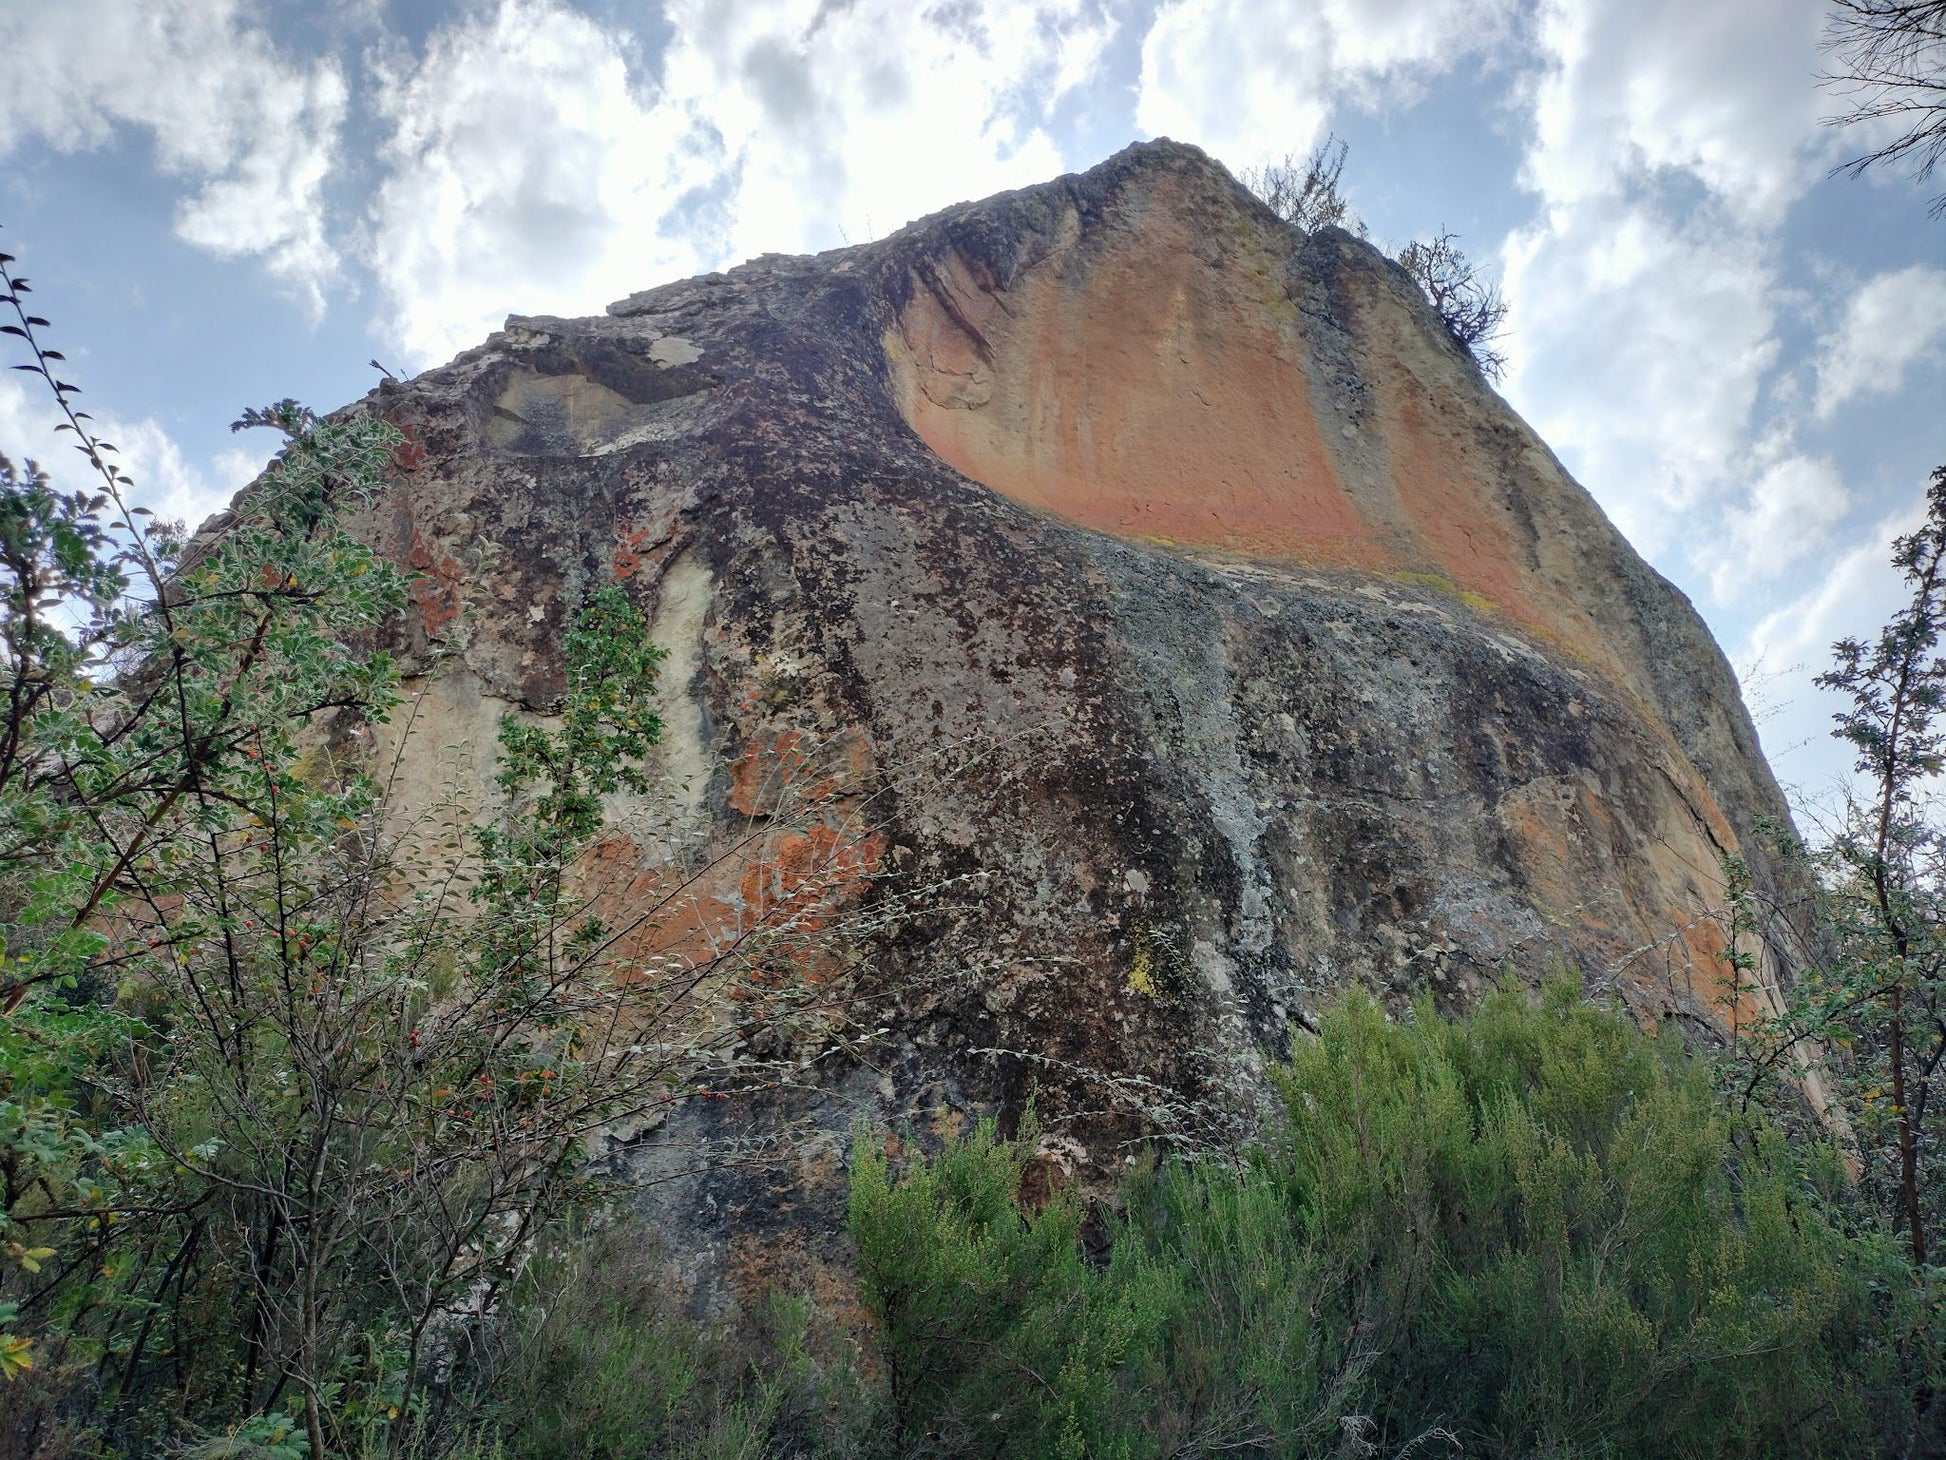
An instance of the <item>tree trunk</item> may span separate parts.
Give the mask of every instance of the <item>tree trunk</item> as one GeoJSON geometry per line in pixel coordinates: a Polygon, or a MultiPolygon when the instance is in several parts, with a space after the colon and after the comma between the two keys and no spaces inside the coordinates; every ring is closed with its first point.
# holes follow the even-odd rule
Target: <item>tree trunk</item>
{"type": "Polygon", "coordinates": [[[310,1451],[310,1460],[328,1460],[315,1389],[305,1388],[304,1415],[310,1451]]]}
{"type": "Polygon", "coordinates": [[[1899,1147],[1901,1192],[1915,1266],[1924,1267],[1926,1260],[1926,1243],[1918,1186],[1916,1141],[1911,1112],[1907,1104],[1904,1062],[1903,989],[1895,984],[1890,995],[1891,1021],[1889,1044],[1892,1089],[1899,1147]]]}

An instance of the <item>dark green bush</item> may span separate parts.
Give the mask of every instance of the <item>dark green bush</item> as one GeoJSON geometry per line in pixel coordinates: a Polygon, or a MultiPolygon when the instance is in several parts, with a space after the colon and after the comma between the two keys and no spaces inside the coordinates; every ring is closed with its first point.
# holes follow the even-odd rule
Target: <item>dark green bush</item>
{"type": "Polygon", "coordinates": [[[444,1449],[447,1460],[636,1460],[673,1455],[714,1460],[782,1454],[850,1455],[872,1426],[872,1404],[844,1338],[806,1300],[779,1297],[735,1325],[700,1321],[681,1310],[679,1285],[655,1255],[652,1237],[638,1228],[622,1228],[595,1240],[552,1244],[532,1264],[457,1395],[464,1439],[444,1449]]]}
{"type": "Polygon", "coordinates": [[[536,1260],[431,1419],[443,1439],[412,1452],[452,1460],[644,1460],[650,1456],[1040,1457],[1287,1456],[1753,1457],[1934,1454],[1921,1410],[1941,1371],[1926,1291],[1894,1238],[1864,1224],[1832,1153],[1790,1146],[1764,1119],[1731,1115],[1697,1055],[1585,1003],[1565,984],[1538,1001],[1503,993],[1468,1018],[1392,1020],[1360,995],[1341,1001],[1278,1077],[1287,1117],[1278,1136],[1232,1162],[1167,1162],[1130,1175],[1111,1204],[1058,1194],[1038,1210],[1020,1200],[1035,1131],[1004,1141],[990,1122],[935,1154],[895,1164],[862,1139],[853,1165],[850,1220],[871,1334],[855,1335],[804,1301],[781,1301],[728,1325],[689,1318],[640,1230],[551,1247],[536,1260]]]}
{"type": "Polygon", "coordinates": [[[1468,1020],[1390,1024],[1371,1003],[1354,998],[1332,1013],[1319,1040],[1301,1049],[1283,1080],[1290,1128],[1268,1160],[1308,1241],[1361,1274],[1336,1322],[1373,1324],[1384,1339],[1367,1400],[1377,1432],[1396,1443],[1434,1424],[1454,1430],[1474,1453],[1517,1455],[1817,1455],[1869,1450],[1881,1419],[1903,1414],[1893,1339],[1913,1323],[1912,1286],[1896,1249],[1882,1238],[1849,1239],[1830,1214],[1841,1177],[1827,1154],[1801,1159],[1763,1122],[1733,1123],[1712,1098],[1706,1069],[1684,1047],[1580,1002],[1572,985],[1553,986],[1539,1008],[1516,995],[1499,995],[1468,1020]]]}
{"type": "Polygon", "coordinates": [[[998,1140],[991,1127],[894,1177],[881,1157],[862,1153],[854,1171],[851,1219],[866,1304],[877,1317],[902,1453],[1133,1456],[1255,1451],[1291,1455],[1721,1456],[1836,1455],[1895,1450],[1916,1439],[1911,1395],[1928,1358],[1919,1287],[1887,1238],[1847,1234],[1834,1209],[1843,1183],[1829,1152],[1794,1152],[1761,1120],[1733,1121],[1712,1096],[1707,1071],[1687,1050],[1586,1004],[1564,983],[1540,1002],[1503,993],[1468,1019],[1393,1022],[1362,996],[1340,1003],[1280,1077],[1289,1121],[1282,1134],[1240,1166],[1169,1164],[1127,1182],[1105,1266],[1083,1260],[1079,1203],[1060,1199],[1030,1218],[1015,1209],[1025,1146],[998,1140]]]}

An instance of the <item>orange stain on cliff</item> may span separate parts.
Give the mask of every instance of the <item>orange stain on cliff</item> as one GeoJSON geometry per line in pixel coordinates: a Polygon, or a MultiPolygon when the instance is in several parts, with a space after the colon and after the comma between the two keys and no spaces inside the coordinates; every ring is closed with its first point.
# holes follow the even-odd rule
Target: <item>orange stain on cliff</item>
{"type": "Polygon", "coordinates": [[[815,823],[799,829],[780,831],[692,873],[665,866],[641,867],[642,849],[627,836],[612,836],[590,851],[581,864],[581,886],[593,899],[593,909],[613,930],[607,961],[621,983],[717,976],[738,972],[758,981],[760,995],[790,981],[823,982],[835,971],[839,955],[827,936],[882,869],[888,844],[883,834],[815,823]]]}
{"type": "Polygon", "coordinates": [[[1489,423],[1443,375],[1465,369],[1391,291],[1382,269],[1345,270],[1348,306],[1362,315],[1357,359],[1314,367],[1313,326],[1287,296],[1277,250],[1288,245],[1239,212],[1231,251],[1214,257],[1196,210],[1209,204],[1175,197],[1166,182],[1117,221],[1114,247],[1073,248],[1081,227],[1004,287],[956,255],[920,271],[887,348],[898,402],[908,422],[937,455],[964,475],[1022,503],[1118,536],[1296,564],[1443,581],[1586,659],[1614,669],[1615,654],[1590,616],[1541,569],[1489,423]],[[1362,418],[1355,423],[1321,400],[1312,369],[1355,374],[1362,418]]]}
{"type": "Polygon", "coordinates": [[[757,736],[748,748],[731,762],[729,768],[731,784],[727,799],[731,809],[745,816],[767,816],[775,811],[784,788],[803,779],[809,768],[802,737],[796,730],[757,736]]]}
{"type": "Polygon", "coordinates": [[[1723,927],[1715,918],[1699,918],[1692,912],[1682,928],[1687,962],[1686,973],[1696,997],[1726,1023],[1746,1031],[1756,1021],[1773,1012],[1766,1006],[1755,970],[1735,970],[1730,962],[1730,945],[1723,927]]]}
{"type": "Polygon", "coordinates": [[[1117,535],[1371,569],[1386,561],[1344,489],[1319,432],[1299,354],[1265,302],[1266,279],[1204,263],[1180,211],[1159,200],[1144,218],[1141,244],[1072,264],[1055,254],[1001,292],[955,257],[919,279],[892,346],[901,405],[915,430],[940,457],[969,477],[1024,503],[1117,535]]]}
{"type": "Polygon", "coordinates": [[[748,748],[728,765],[731,785],[727,798],[730,808],[745,816],[773,816],[786,803],[801,805],[829,803],[863,786],[873,766],[869,741],[855,725],[832,741],[814,742],[795,729],[755,734],[748,748]]]}
{"type": "Polygon", "coordinates": [[[822,984],[841,971],[843,951],[832,944],[844,911],[856,905],[882,870],[891,845],[884,833],[859,823],[853,798],[872,767],[870,745],[857,729],[824,744],[790,730],[760,736],[732,766],[731,804],[748,817],[774,820],[770,826],[736,840],[699,866],[645,865],[644,848],[621,831],[603,838],[584,855],[578,882],[612,932],[611,957],[622,982],[740,973],[750,985],[727,991],[732,1001],[762,1000],[794,981],[822,984]]]}
{"type": "Polygon", "coordinates": [[[647,527],[625,532],[617,528],[617,544],[613,557],[613,572],[617,580],[626,580],[638,572],[651,556],[644,546],[651,541],[653,534],[647,527]]]}
{"type": "Polygon", "coordinates": [[[1501,800],[1498,813],[1519,849],[1522,867],[1528,878],[1531,892],[1550,910],[1558,913],[1576,904],[1577,886],[1573,873],[1574,843],[1570,821],[1557,809],[1514,794],[1501,800]]]}
{"type": "Polygon", "coordinates": [[[462,572],[459,563],[448,554],[434,550],[415,525],[406,561],[417,572],[410,585],[410,594],[420,611],[429,637],[439,638],[447,626],[459,617],[462,610],[461,584],[462,572]]]}
{"type": "Polygon", "coordinates": [[[403,439],[391,449],[391,463],[402,472],[415,473],[423,468],[428,458],[427,450],[417,439],[414,427],[410,424],[391,423],[399,430],[403,439]]]}
{"type": "Polygon", "coordinates": [[[814,824],[800,831],[783,834],[763,857],[748,862],[740,885],[741,903],[748,914],[765,921],[785,920],[802,933],[822,932],[835,914],[880,870],[888,844],[882,832],[857,833],[845,828],[814,824]]]}
{"type": "MultiPolygon", "coordinates": [[[[1399,502],[1427,556],[1458,586],[1478,594],[1511,617],[1533,627],[1546,623],[1532,602],[1530,576],[1522,561],[1518,530],[1505,505],[1505,498],[1475,465],[1469,433],[1445,423],[1433,401],[1408,379],[1381,393],[1383,437],[1399,502]]],[[[1569,606],[1557,600],[1549,608],[1557,615],[1569,606]]]]}

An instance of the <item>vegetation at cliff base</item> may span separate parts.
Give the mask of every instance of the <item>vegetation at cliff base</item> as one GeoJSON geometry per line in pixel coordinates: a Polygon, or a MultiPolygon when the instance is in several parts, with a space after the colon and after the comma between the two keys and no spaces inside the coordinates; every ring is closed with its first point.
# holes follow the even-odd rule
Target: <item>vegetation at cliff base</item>
{"type": "Polygon", "coordinates": [[[1793,1154],[1765,1121],[1735,1121],[1712,1097],[1708,1070],[1689,1052],[1581,1001],[1577,986],[1560,982],[1540,1002],[1500,993],[1465,1020],[1442,1019],[1427,1005],[1401,1023],[1359,995],[1340,1002],[1280,1076],[1287,1126],[1234,1164],[1164,1164],[1128,1179],[1107,1228],[1105,1261],[1089,1262],[1078,1239],[1085,1204],[1065,1198],[1024,1217],[1013,1200],[1027,1148],[983,1133],[896,1177],[870,1152],[855,1165],[851,1215],[865,1297],[878,1322],[893,1413],[908,1451],[1034,1455],[1341,1454],[1610,1455],[1811,1455],[1867,1452],[1909,1422],[1905,1384],[1938,1359],[1893,1242],[1847,1230],[1835,1153],[1793,1154]]]}
{"type": "MultiPolygon", "coordinates": [[[[403,432],[368,409],[322,420],[290,400],[244,413],[237,429],[271,428],[283,445],[217,532],[192,539],[131,503],[116,447],[100,436],[25,299],[33,290],[0,254],[0,284],[36,373],[89,468],[91,490],[62,492],[36,463],[0,464],[0,1455],[337,1455],[402,1453],[438,1406],[457,1354],[524,1276],[553,1225],[601,1200],[590,1147],[609,1128],[765,1075],[748,1042],[822,1017],[843,980],[798,977],[793,951],[832,922],[821,868],[801,854],[720,940],[656,941],[659,920],[687,915],[683,880],[616,911],[586,869],[612,794],[647,789],[638,761],[661,735],[653,705],[660,652],[619,584],[590,584],[564,638],[559,697],[500,720],[492,797],[399,804],[394,750],[411,732],[413,707],[385,641],[406,603],[408,577],[346,526],[411,459],[403,432]]],[[[779,816],[737,849],[754,876],[774,869],[760,854],[789,824],[779,816]]]]}
{"type": "Polygon", "coordinates": [[[850,1221],[863,1323],[784,1292],[727,1328],[682,1319],[639,1234],[623,1229],[543,1260],[496,1332],[464,1398],[471,1453],[637,1458],[660,1454],[1099,1456],[1819,1456],[1935,1453],[1913,1395],[1938,1389],[1942,1337],[1896,1239],[1858,1220],[1835,1148],[1793,1148],[1766,1117],[1737,1114],[1713,1089],[1711,1064],[1675,1036],[1646,1033],[1558,981],[1541,998],[1505,991],[1460,1020],[1421,1007],[1397,1021],[1360,994],[1341,999],[1278,1077],[1287,1121],[1277,1135],[1231,1159],[1139,1165],[1112,1193],[1060,1186],[1029,1119],[1011,1140],[988,1124],[927,1154],[894,1155],[862,1128],[851,1155],[850,1221]]]}

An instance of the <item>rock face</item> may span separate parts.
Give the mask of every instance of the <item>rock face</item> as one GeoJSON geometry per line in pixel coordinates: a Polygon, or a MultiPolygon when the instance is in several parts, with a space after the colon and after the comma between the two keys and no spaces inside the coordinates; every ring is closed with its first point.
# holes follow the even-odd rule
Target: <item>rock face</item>
{"type": "MultiPolygon", "coordinates": [[[[1725,661],[1684,596],[1641,561],[1528,427],[1494,394],[1401,270],[1349,234],[1292,230],[1195,149],[1160,141],[1132,147],[1090,172],[943,212],[880,242],[812,257],[775,257],[631,296],[595,319],[516,318],[482,346],[371,401],[413,439],[366,529],[421,572],[406,647],[429,677],[423,743],[487,745],[502,707],[545,704],[560,687],[559,642],[591,584],[619,577],[651,615],[662,644],[673,831],[628,830],[602,850],[623,882],[768,807],[765,789],[815,763],[877,789],[872,833],[855,853],[861,899],[984,871],[939,893],[932,920],[891,924],[869,951],[893,1030],[868,1067],[848,1064],[792,1107],[840,1129],[861,1099],[895,1122],[1017,1102],[1034,1086],[1042,1119],[1085,1161],[1119,1161],[1119,1140],[1247,1124],[1271,1057],[1325,992],[1347,984],[1462,1003],[1491,980],[1570,965],[1642,1013],[1709,1020],[1722,978],[1721,858],[1746,848],[1763,887],[1776,875],[1755,846],[1760,820],[1787,815],[1725,661]]],[[[1787,981],[1786,940],[1771,930],[1765,972],[1787,981]]]]}

